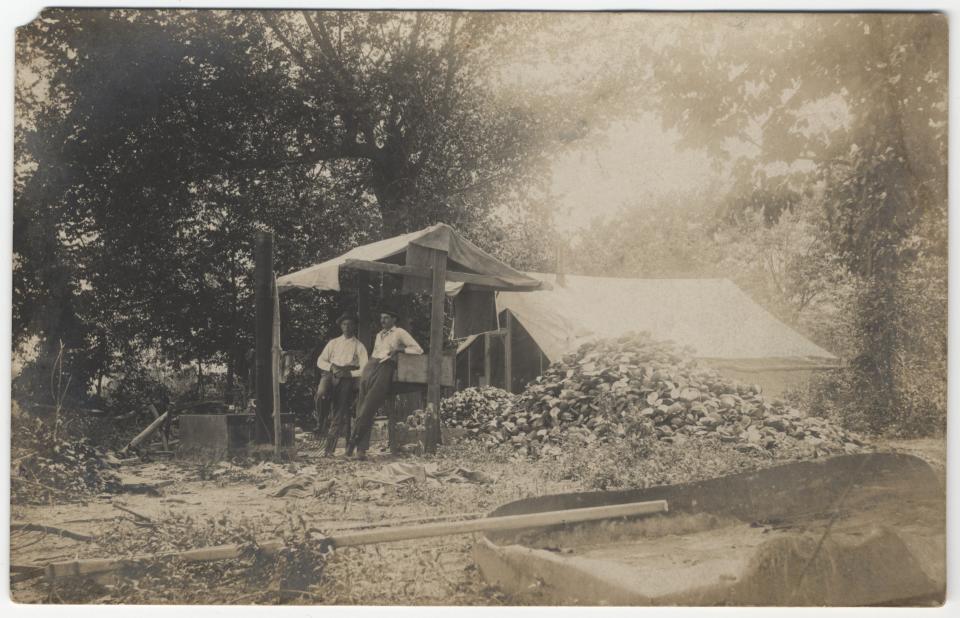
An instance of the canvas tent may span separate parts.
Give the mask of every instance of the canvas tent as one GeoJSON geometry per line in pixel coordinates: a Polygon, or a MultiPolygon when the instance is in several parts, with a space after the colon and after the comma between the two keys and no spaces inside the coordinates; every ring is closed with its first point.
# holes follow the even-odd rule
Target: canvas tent
{"type": "MultiPolygon", "coordinates": [[[[486,345],[494,353],[511,347],[512,388],[516,390],[539,373],[543,367],[592,338],[615,337],[628,332],[648,331],[656,338],[670,340],[693,349],[695,357],[732,378],[761,385],[766,393],[775,395],[809,378],[812,372],[837,365],[839,361],[834,355],[805,338],[762,308],[727,279],[636,279],[567,275],[563,286],[555,284],[552,290],[526,294],[502,293],[497,296],[498,312],[514,324],[508,345],[486,345]]],[[[484,356],[475,350],[481,345],[476,341],[460,347],[460,355],[484,356]]],[[[532,277],[545,281],[555,276],[529,272],[532,277]]],[[[496,367],[501,364],[495,359],[489,365],[496,367]]],[[[460,378],[465,363],[460,362],[460,378]]]]}
{"type": "MultiPolygon", "coordinates": [[[[337,257],[277,278],[280,292],[295,288],[307,288],[336,291],[340,290],[339,275],[342,268],[362,268],[364,264],[375,261],[387,264],[411,266],[426,266],[428,250],[444,251],[447,256],[447,274],[446,291],[448,295],[454,295],[466,286],[470,288],[511,291],[520,291],[542,289],[550,285],[516,270],[486,253],[462,237],[451,226],[440,223],[418,231],[359,246],[337,257]]],[[[380,271],[404,275],[402,270],[379,269],[380,271]]],[[[407,291],[414,289],[412,285],[407,287],[407,291]]]]}
{"type": "MultiPolygon", "coordinates": [[[[400,276],[403,282],[401,293],[430,292],[430,252],[438,252],[446,255],[444,290],[447,298],[455,298],[455,327],[461,331],[473,326],[474,320],[465,321],[466,315],[457,315],[458,309],[474,309],[483,303],[483,295],[490,295],[490,312],[496,322],[496,312],[492,293],[509,291],[514,293],[550,289],[550,283],[518,271],[491,256],[462,237],[451,226],[441,223],[420,230],[360,246],[329,260],[282,276],[277,279],[277,287],[281,293],[295,289],[340,290],[340,272],[345,269],[388,274],[400,276]],[[458,303],[470,296],[470,302],[458,303]]],[[[368,346],[373,342],[369,329],[369,299],[358,298],[358,308],[360,312],[360,337],[368,346]]],[[[475,327],[474,333],[487,329],[475,327]]],[[[464,337],[472,332],[462,332],[464,337]]]]}
{"type": "MultiPolygon", "coordinates": [[[[283,292],[298,288],[339,291],[341,270],[350,269],[366,274],[371,272],[400,277],[402,285],[400,293],[425,292],[431,295],[430,333],[426,357],[401,355],[398,360],[396,383],[412,385],[426,384],[426,407],[434,421],[426,439],[427,450],[431,451],[439,439],[439,405],[441,389],[448,375],[449,385],[453,385],[453,360],[443,353],[444,297],[454,296],[455,328],[468,334],[496,327],[495,293],[502,291],[516,293],[548,288],[549,284],[518,271],[486,253],[465,239],[448,225],[440,223],[421,230],[357,247],[340,256],[277,278],[277,291],[283,292]]],[[[372,342],[370,301],[366,296],[367,285],[359,285],[358,290],[359,338],[370,348],[372,342]]]]}

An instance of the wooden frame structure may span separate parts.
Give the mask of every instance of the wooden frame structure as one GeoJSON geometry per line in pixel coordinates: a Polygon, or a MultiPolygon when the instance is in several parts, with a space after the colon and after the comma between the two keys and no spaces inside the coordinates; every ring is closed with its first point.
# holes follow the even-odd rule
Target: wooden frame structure
{"type": "MultiPolygon", "coordinates": [[[[431,301],[429,342],[427,352],[426,408],[427,420],[424,448],[429,453],[434,453],[440,442],[440,426],[441,376],[444,354],[443,327],[445,316],[446,281],[466,283],[478,288],[489,288],[491,292],[503,288],[504,282],[495,277],[447,270],[447,252],[439,249],[428,249],[430,267],[409,266],[369,260],[347,259],[341,267],[366,273],[371,272],[426,279],[430,279],[430,293],[431,301]]],[[[363,290],[358,296],[358,315],[367,317],[366,324],[361,316],[361,321],[368,330],[371,313],[370,301],[364,286],[360,285],[363,290]]],[[[390,419],[388,426],[391,446],[395,443],[393,415],[389,415],[390,419]]],[[[359,333],[362,341],[368,341],[368,333],[359,333]]]]}
{"type": "MultiPolygon", "coordinates": [[[[373,314],[368,289],[369,273],[380,273],[426,281],[431,299],[430,326],[425,379],[427,421],[425,451],[434,453],[440,440],[440,404],[443,383],[445,302],[448,283],[460,284],[474,291],[530,291],[544,288],[544,283],[511,268],[470,243],[445,224],[438,224],[422,230],[358,247],[338,258],[280,277],[281,288],[305,288],[339,290],[338,276],[341,269],[358,271],[360,285],[357,299],[358,337],[367,345],[372,339],[370,330],[373,314]],[[415,260],[417,264],[398,264],[388,260],[405,252],[408,260],[415,260]],[[448,269],[449,261],[475,273],[448,269]],[[410,251],[416,249],[416,257],[412,259],[410,251]]],[[[257,289],[257,367],[267,366],[267,345],[261,345],[260,339],[268,337],[267,325],[260,322],[262,316],[270,315],[259,295],[267,293],[267,284],[260,284],[272,270],[272,257],[264,260],[269,266],[260,264],[260,238],[258,234],[257,289]]],[[[272,412],[274,405],[266,381],[258,371],[257,385],[258,411],[261,403],[272,412]]]]}

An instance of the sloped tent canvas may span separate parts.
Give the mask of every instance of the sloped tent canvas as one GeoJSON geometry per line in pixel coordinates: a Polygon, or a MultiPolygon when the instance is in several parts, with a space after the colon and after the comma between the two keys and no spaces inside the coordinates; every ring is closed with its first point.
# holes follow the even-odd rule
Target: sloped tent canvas
{"type": "MultiPolygon", "coordinates": [[[[831,353],[810,341],[763,309],[730,281],[725,279],[632,279],[567,275],[565,286],[555,285],[552,290],[525,294],[506,292],[497,295],[498,311],[509,309],[552,363],[591,338],[615,337],[628,332],[647,331],[657,338],[671,341],[692,349],[695,357],[732,378],[761,385],[768,394],[778,394],[808,378],[813,371],[838,365],[838,359],[831,353]]],[[[554,275],[527,273],[541,280],[553,279],[554,275]]]]}
{"type": "MultiPolygon", "coordinates": [[[[491,276],[496,289],[513,290],[535,290],[545,286],[542,282],[510,267],[469,242],[448,225],[440,223],[418,231],[359,246],[333,259],[288,274],[278,278],[278,288],[282,291],[297,288],[306,288],[340,291],[339,275],[341,267],[350,259],[387,262],[422,266],[425,249],[438,249],[448,253],[448,270],[491,276]]],[[[472,285],[447,281],[446,286],[447,294],[453,296],[465,287],[470,290],[472,285]]]]}
{"type": "MultiPolygon", "coordinates": [[[[488,279],[483,286],[453,281],[445,282],[446,296],[454,298],[454,314],[455,334],[458,338],[472,334],[496,329],[497,312],[493,296],[494,290],[512,290],[521,291],[550,288],[549,284],[514,269],[485,252],[461,236],[451,226],[440,223],[421,230],[357,247],[335,258],[280,277],[277,281],[280,292],[298,288],[340,291],[340,271],[350,260],[377,261],[414,266],[428,266],[429,249],[445,250],[448,256],[447,265],[448,271],[483,275],[488,279]]],[[[430,279],[404,276],[402,293],[429,291],[430,279]]]]}

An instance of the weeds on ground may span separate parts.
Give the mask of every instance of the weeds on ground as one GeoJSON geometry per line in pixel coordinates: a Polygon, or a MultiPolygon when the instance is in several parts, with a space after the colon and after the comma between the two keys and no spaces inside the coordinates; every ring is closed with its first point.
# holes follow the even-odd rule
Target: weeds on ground
{"type": "Polygon", "coordinates": [[[544,470],[550,479],[578,481],[586,488],[599,490],[646,487],[696,481],[770,466],[783,462],[773,456],[739,451],[714,437],[690,438],[681,445],[663,443],[651,437],[637,439],[628,438],[614,441],[602,448],[593,449],[585,447],[566,451],[544,470]]]}
{"type": "Polygon", "coordinates": [[[104,557],[125,557],[155,555],[160,557],[131,563],[118,572],[91,578],[66,579],[46,584],[49,589],[49,603],[151,603],[274,604],[296,602],[318,602],[317,594],[313,591],[323,580],[329,546],[324,540],[309,533],[302,519],[290,513],[281,526],[271,526],[267,520],[233,520],[226,516],[203,520],[172,513],[153,524],[125,521],[107,531],[97,542],[104,557]],[[187,562],[164,554],[224,544],[240,545],[240,556],[236,559],[205,562],[187,562]],[[268,553],[258,544],[268,538],[281,538],[284,542],[280,553],[268,553]],[[151,528],[146,535],[143,527],[151,528]]]}

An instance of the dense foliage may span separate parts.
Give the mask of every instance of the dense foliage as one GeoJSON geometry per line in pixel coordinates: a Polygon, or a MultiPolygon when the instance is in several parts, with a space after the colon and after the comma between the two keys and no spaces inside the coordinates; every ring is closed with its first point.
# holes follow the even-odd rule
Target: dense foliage
{"type": "MultiPolygon", "coordinates": [[[[14,344],[40,344],[37,359],[18,379],[18,389],[32,397],[49,398],[45,385],[60,341],[67,347],[73,399],[83,399],[93,386],[99,395],[104,378],[136,380],[146,352],[169,363],[171,369],[194,366],[200,383],[211,366],[226,368],[228,390],[247,373],[252,342],[252,239],[264,226],[275,231],[275,270],[283,273],[333,256],[359,244],[445,220],[499,255],[517,255],[520,267],[536,263],[535,247],[510,223],[531,211],[493,212],[500,195],[534,205],[536,157],[543,136],[536,120],[521,106],[501,100],[482,87],[502,37],[503,19],[481,14],[50,10],[19,32],[20,67],[15,210],[14,344]]],[[[296,293],[284,302],[285,348],[308,348],[333,329],[332,318],[351,299],[350,283],[342,296],[296,293]]]]}
{"type": "MultiPolygon", "coordinates": [[[[653,113],[682,146],[707,153],[723,181],[697,193],[678,186],[674,194],[628,200],[619,216],[597,221],[571,238],[566,269],[591,274],[649,277],[729,277],[770,310],[845,360],[844,368],[822,378],[806,397],[856,429],[916,434],[942,431],[946,415],[947,123],[947,19],[937,14],[595,15],[399,12],[49,10],[17,33],[18,60],[14,232],[13,345],[29,360],[14,386],[23,397],[49,400],[54,361],[62,344],[71,402],[101,396],[120,409],[171,392],[163,377],[186,368],[193,372],[198,396],[211,384],[210,369],[226,370],[216,387],[237,396],[248,373],[253,321],[251,243],[256,229],[274,229],[276,270],[283,273],[336,255],[358,244],[444,221],[519,269],[550,270],[556,255],[548,163],[567,146],[601,137],[612,121],[653,113]]],[[[353,298],[354,281],[345,281],[342,296],[294,292],[283,302],[284,346],[311,353],[335,329],[331,319],[353,298]]],[[[290,386],[304,402],[310,389],[290,386]]]]}
{"type": "Polygon", "coordinates": [[[942,15],[828,14],[824,15],[706,16],[662,22],[657,43],[636,52],[635,62],[646,96],[654,100],[667,126],[679,131],[686,146],[706,149],[730,178],[730,188],[717,196],[680,194],[674,202],[683,214],[662,217],[665,207],[625,209],[623,215],[588,230],[573,253],[590,271],[631,276],[728,276],[771,310],[847,361],[846,367],[823,379],[811,392],[818,408],[827,407],[856,428],[914,434],[943,431],[946,416],[947,118],[947,24],[942,15]]]}

